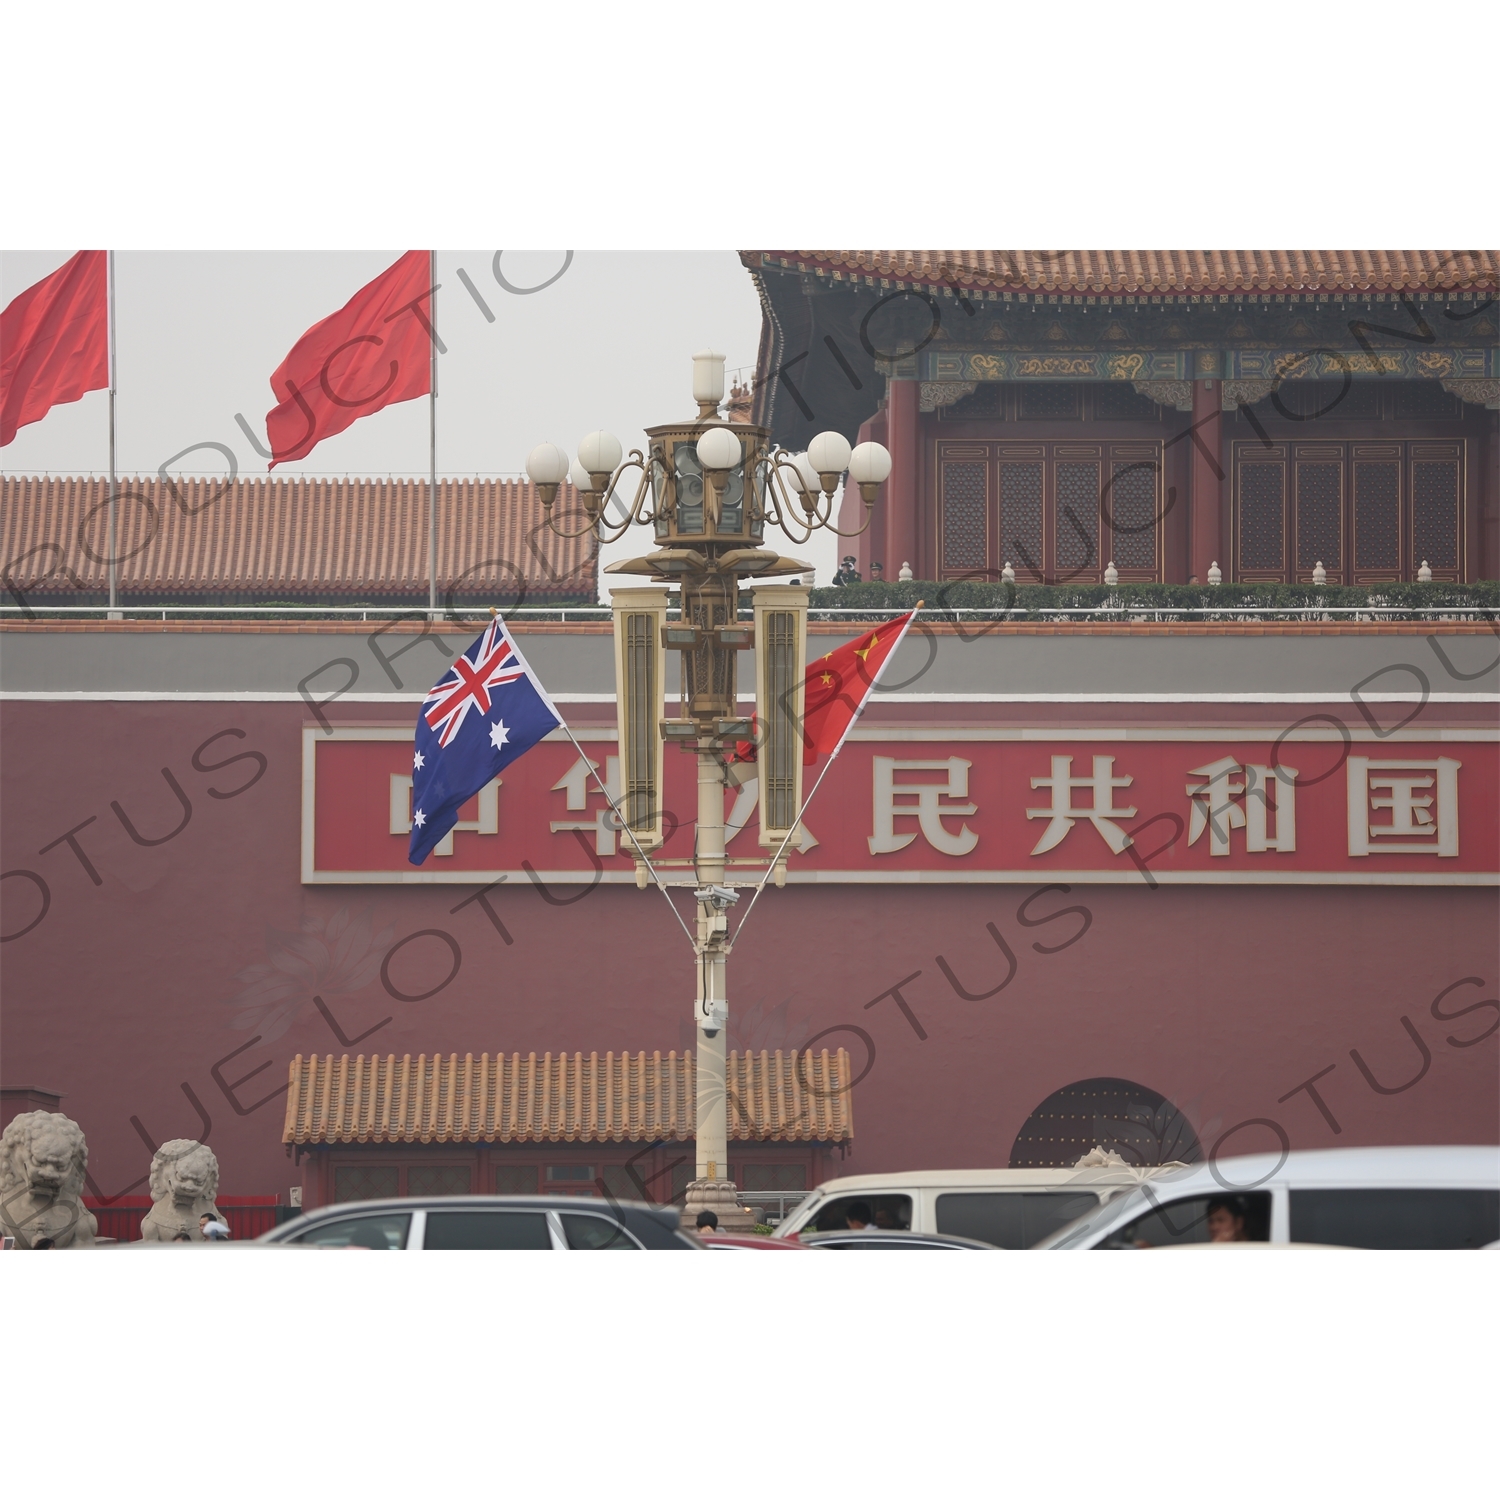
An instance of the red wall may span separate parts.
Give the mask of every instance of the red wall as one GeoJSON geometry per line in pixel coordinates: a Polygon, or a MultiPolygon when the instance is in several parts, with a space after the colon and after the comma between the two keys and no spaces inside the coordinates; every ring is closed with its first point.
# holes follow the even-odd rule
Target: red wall
{"type": "MultiPolygon", "coordinates": [[[[226,1196],[282,1193],[300,1178],[280,1143],[287,1061],[294,1053],[679,1049],[692,1044],[690,956],[658,893],[625,887],[568,888],[564,907],[523,886],[492,896],[508,944],[462,886],[309,888],[298,883],[301,704],[7,703],[5,711],[3,869],[35,869],[49,882],[52,906],[32,930],[0,947],[4,1005],[4,1083],[56,1089],[89,1138],[91,1177],[100,1195],[140,1192],[154,1141],[195,1135],[215,1146],[226,1196]],[[317,927],[345,908],[400,938],[424,928],[450,933],[462,953],[458,975],[426,1001],[400,1002],[375,979],[343,994],[317,927]],[[161,772],[170,770],[193,807],[183,831],[153,848],[133,843],[110,804],[117,802],[145,838],[166,836],[183,815],[161,772]],[[279,1024],[233,1002],[258,980],[282,984],[279,1024]],[[193,768],[194,750],[230,726],[246,732],[203,751],[203,765],[240,753],[265,757],[264,773],[254,759],[205,773],[193,768]],[[38,852],[89,818],[76,836],[103,883],[96,885],[66,845],[38,852]],[[347,1038],[372,1035],[346,1048],[310,1000],[318,993],[347,1038]]],[[[1095,1075],[1125,1077],[1161,1092],[1185,1111],[1208,1145],[1246,1118],[1275,1119],[1297,1147],[1398,1142],[1488,1142],[1496,1140],[1496,892],[1471,888],[1096,886],[1029,899],[1031,886],[810,886],[768,892],[731,967],[731,1047],[846,1046],[867,1073],[854,1092],[855,1144],[842,1170],[1005,1164],[1021,1122],[1054,1088],[1095,1075]],[[973,994],[992,989],[1006,972],[990,923],[1017,957],[1015,978],[991,999],[959,998],[938,960],[973,994]],[[1315,1086],[1341,1130],[1336,1136],[1300,1083],[1332,1066],[1315,1086]]],[[[390,968],[393,988],[414,995],[439,983],[453,962],[441,938],[410,943],[390,968]]],[[[39,910],[36,889],[22,876],[5,881],[5,933],[23,928],[39,910]]],[[[1236,1132],[1226,1152],[1275,1147],[1264,1125],[1236,1132]]]]}

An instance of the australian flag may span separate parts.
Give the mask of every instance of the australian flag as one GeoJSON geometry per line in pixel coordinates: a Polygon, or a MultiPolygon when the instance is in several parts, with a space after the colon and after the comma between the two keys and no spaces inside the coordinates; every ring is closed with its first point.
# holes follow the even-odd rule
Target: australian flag
{"type": "Polygon", "coordinates": [[[412,820],[409,861],[418,866],[457,822],[460,808],[506,767],[564,721],[497,617],[441,678],[425,698],[417,721],[413,763],[412,820]]]}

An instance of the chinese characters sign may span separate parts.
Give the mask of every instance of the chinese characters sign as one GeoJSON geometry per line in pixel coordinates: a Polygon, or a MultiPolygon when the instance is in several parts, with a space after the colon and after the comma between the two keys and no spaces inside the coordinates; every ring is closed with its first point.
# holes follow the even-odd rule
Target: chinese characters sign
{"type": "MultiPolygon", "coordinates": [[[[1473,730],[1432,740],[1257,736],[1257,731],[1136,731],[1116,739],[1102,733],[1021,738],[998,731],[857,730],[806,816],[791,882],[1026,882],[1293,883],[1500,884],[1500,748],[1492,731],[1473,730]]],[[[421,871],[405,862],[410,823],[411,737],[401,729],[307,730],[304,741],[302,876],[305,883],[478,883],[506,876],[566,883],[634,880],[628,842],[577,750],[561,737],[544,742],[473,799],[421,871]]],[[[669,878],[685,879],[697,804],[693,758],[668,754],[662,863],[669,878]]],[[[757,784],[752,780],[724,788],[730,879],[754,876],[757,784]]],[[[620,782],[612,730],[584,730],[583,747],[612,793],[620,782]]]]}

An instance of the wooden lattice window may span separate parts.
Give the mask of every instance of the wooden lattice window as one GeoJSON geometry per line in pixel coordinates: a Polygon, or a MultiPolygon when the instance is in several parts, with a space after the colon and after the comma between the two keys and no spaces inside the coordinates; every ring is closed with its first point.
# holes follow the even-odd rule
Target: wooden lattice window
{"type": "Polygon", "coordinates": [[[1127,381],[1114,381],[1096,384],[1092,387],[1093,415],[1096,421],[1123,421],[1154,422],[1159,420],[1158,404],[1151,398],[1140,394],[1127,381]]]}
{"type": "Polygon", "coordinates": [[[643,1200],[642,1189],[637,1180],[648,1185],[652,1170],[649,1166],[635,1166],[636,1176],[632,1176],[631,1170],[622,1164],[606,1164],[602,1169],[605,1191],[610,1198],[625,1200],[643,1200]]]}
{"type": "Polygon", "coordinates": [[[939,421],[987,420],[992,421],[1005,420],[1007,388],[1002,382],[981,382],[973,393],[950,406],[938,408],[939,421]]]}
{"type": "Polygon", "coordinates": [[[398,1168],[394,1165],[354,1164],[335,1166],[333,1201],[337,1203],[396,1197],[398,1193],[398,1168]]]}
{"type": "Polygon", "coordinates": [[[1463,496],[1466,455],[1463,442],[1348,442],[1315,444],[1295,443],[1268,449],[1259,443],[1236,443],[1233,501],[1235,556],[1233,577],[1245,581],[1309,581],[1321,561],[1329,584],[1412,580],[1425,559],[1437,579],[1459,580],[1464,568],[1463,496]]]}
{"type": "Polygon", "coordinates": [[[408,1168],[408,1196],[452,1196],[467,1195],[472,1192],[472,1169],[466,1165],[444,1164],[415,1164],[408,1168]]]}
{"type": "Polygon", "coordinates": [[[1044,570],[1043,537],[1043,463],[1039,461],[1001,462],[998,466],[1000,515],[1001,562],[1010,562],[1021,580],[1027,576],[1040,581],[1044,570]]]}
{"type": "Polygon", "coordinates": [[[1445,391],[1437,380],[1401,381],[1396,390],[1396,416],[1400,419],[1424,419],[1428,420],[1457,419],[1462,415],[1460,398],[1445,391]]]}
{"type": "Polygon", "coordinates": [[[986,462],[981,461],[945,462],[941,465],[941,501],[943,521],[943,565],[945,569],[964,570],[983,570],[987,565],[988,548],[986,462]]]}
{"type": "Polygon", "coordinates": [[[1332,460],[1299,457],[1295,465],[1297,554],[1299,568],[1310,569],[1322,561],[1332,583],[1342,569],[1342,455],[1336,453],[1332,460]]]}
{"type": "Polygon", "coordinates": [[[1101,566],[1099,550],[1099,511],[1100,465],[1098,460],[1060,460],[1056,464],[1056,511],[1055,526],[1057,569],[1065,577],[1098,570],[1101,566]]]}
{"type": "Polygon", "coordinates": [[[1105,508],[1109,539],[1107,545],[1118,570],[1154,570],[1156,561],[1156,537],[1159,464],[1153,460],[1117,460],[1112,463],[1105,508]]]}
{"type": "Polygon", "coordinates": [[[1285,567],[1285,531],[1286,465],[1282,462],[1245,463],[1239,471],[1238,556],[1241,573],[1282,572],[1285,567]]]}
{"type": "Polygon", "coordinates": [[[1353,465],[1354,540],[1356,569],[1388,572],[1392,578],[1400,576],[1400,464],[1398,458],[1358,460],[1353,465]]]}
{"type": "Polygon", "coordinates": [[[1413,554],[1417,563],[1426,560],[1433,570],[1454,570],[1458,567],[1459,544],[1459,488],[1460,466],[1458,458],[1414,458],[1412,464],[1413,526],[1413,554]]]}
{"type": "Polygon", "coordinates": [[[538,1165],[533,1164],[499,1163],[494,1166],[494,1191],[498,1194],[534,1194],[538,1191],[539,1175],[538,1165]]]}
{"type": "Polygon", "coordinates": [[[1020,402],[1019,416],[1023,420],[1075,420],[1079,417],[1080,387],[1064,382],[1028,382],[1019,384],[1020,402]]]}

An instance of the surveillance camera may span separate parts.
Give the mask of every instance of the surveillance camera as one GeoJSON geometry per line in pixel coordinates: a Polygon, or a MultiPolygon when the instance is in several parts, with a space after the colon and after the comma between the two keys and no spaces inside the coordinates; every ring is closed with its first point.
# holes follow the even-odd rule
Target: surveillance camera
{"type": "Polygon", "coordinates": [[[709,885],[698,889],[696,895],[700,901],[705,901],[721,912],[737,902],[739,898],[738,892],[729,887],[718,885],[709,885]]]}

